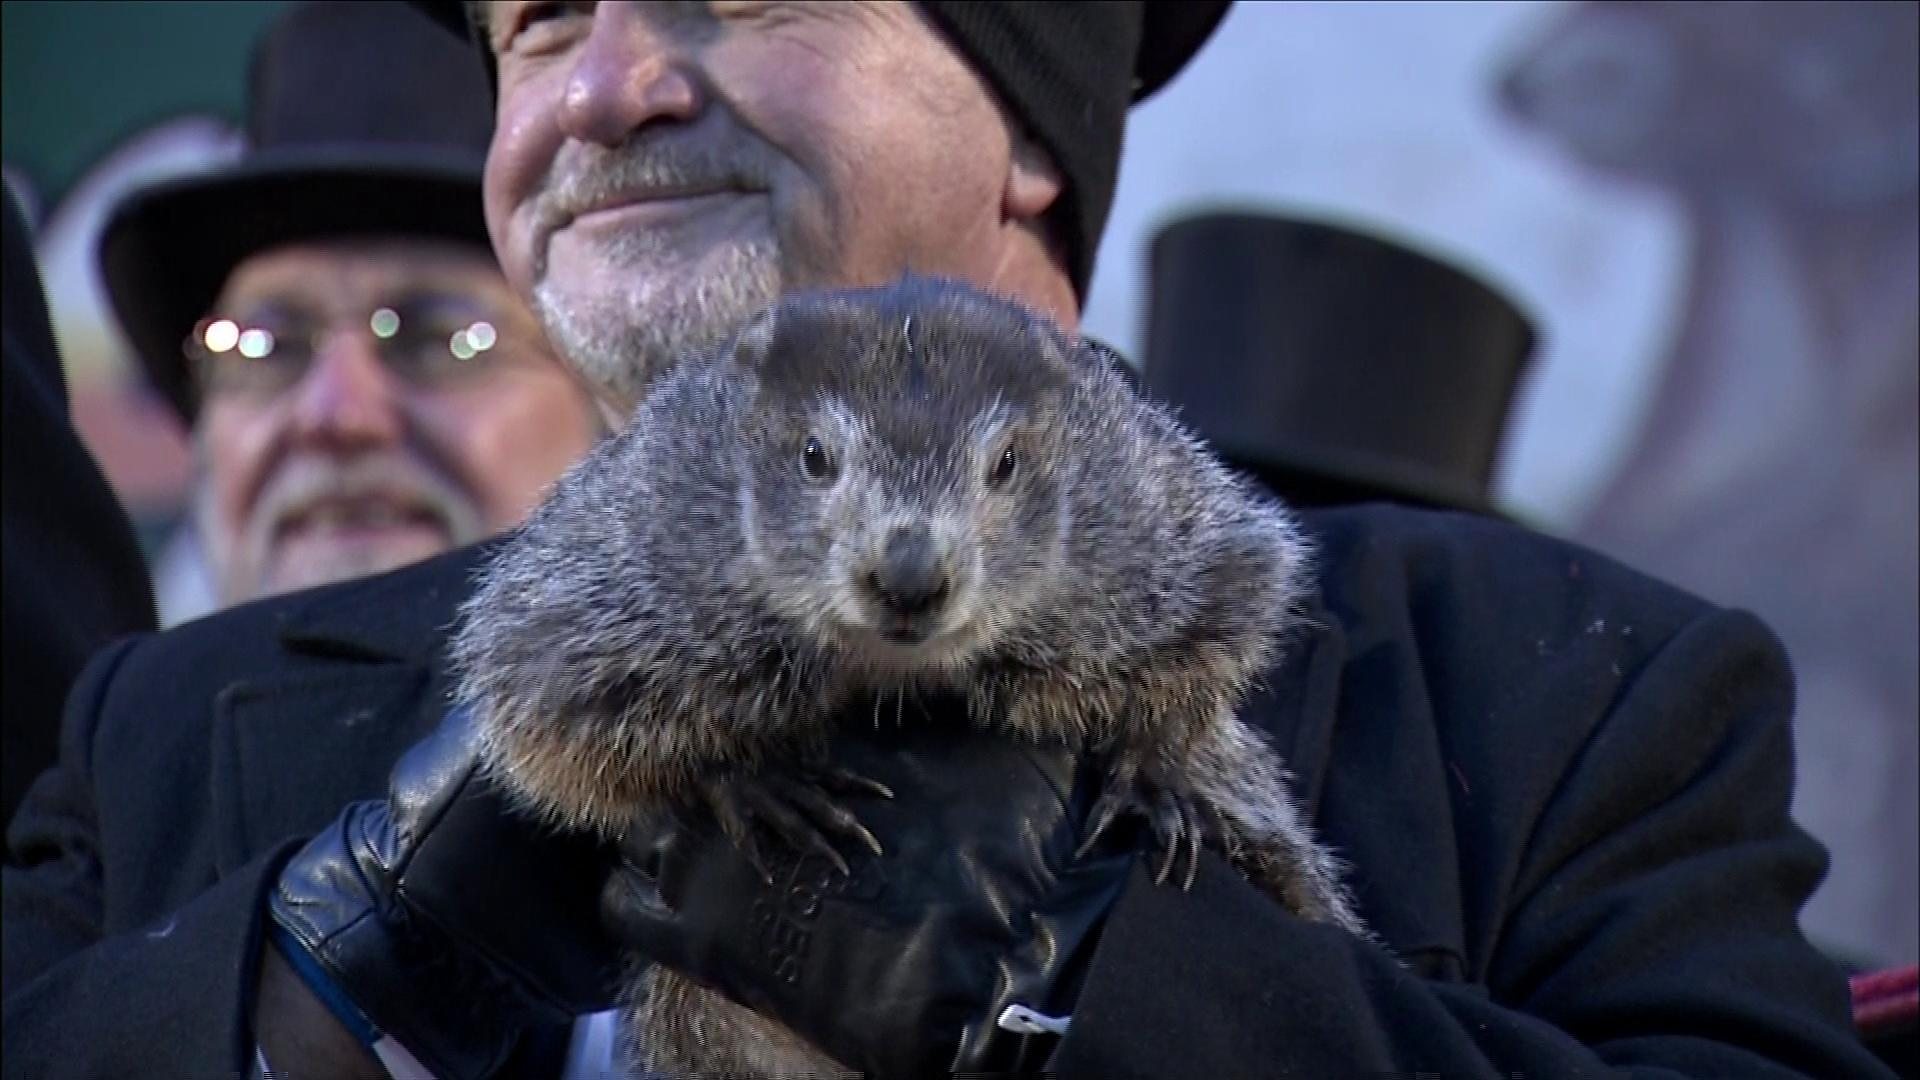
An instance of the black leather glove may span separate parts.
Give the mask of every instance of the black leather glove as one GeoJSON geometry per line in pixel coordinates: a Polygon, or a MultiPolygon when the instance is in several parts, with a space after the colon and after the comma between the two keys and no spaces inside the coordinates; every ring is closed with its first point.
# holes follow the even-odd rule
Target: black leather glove
{"type": "Polygon", "coordinates": [[[1100,926],[1127,879],[1143,829],[1117,822],[1086,857],[1075,859],[1079,827],[1099,792],[1099,777],[1068,751],[1037,749],[953,725],[936,728],[909,718],[904,729],[837,739],[831,762],[891,787],[894,798],[858,797],[843,802],[885,847],[882,857],[842,844],[852,875],[843,875],[818,853],[781,860],[769,885],[706,816],[637,823],[621,843],[623,863],[607,884],[606,919],[615,935],[645,956],[786,1025],[843,1063],[874,1078],[912,1080],[952,1073],[1031,1073],[1042,1067],[1058,1035],[1021,1017],[1062,1018],[1069,1014],[1100,926]]]}
{"type": "Polygon", "coordinates": [[[387,799],[351,804],[287,863],[269,900],[272,918],[381,1034],[392,1037],[443,1080],[492,1075],[527,1030],[609,1007],[617,989],[619,946],[602,931],[597,915],[613,854],[609,846],[586,836],[557,833],[509,806],[501,792],[479,775],[468,711],[458,708],[395,765],[387,799]]]}

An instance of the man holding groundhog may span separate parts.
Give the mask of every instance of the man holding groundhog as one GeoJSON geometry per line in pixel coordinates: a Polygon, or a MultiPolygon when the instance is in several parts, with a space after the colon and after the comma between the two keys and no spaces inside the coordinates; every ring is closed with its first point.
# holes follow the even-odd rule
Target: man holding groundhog
{"type": "MultiPolygon", "coordinates": [[[[1284,656],[1244,714],[1288,763],[1317,832],[1351,864],[1350,883],[1376,941],[1292,916],[1208,853],[1190,890],[1155,885],[1146,859],[1114,859],[1090,879],[1069,855],[1043,861],[1018,883],[984,871],[926,901],[925,933],[875,932],[860,889],[814,898],[773,957],[747,947],[790,888],[737,889],[739,852],[706,829],[640,822],[615,850],[526,822],[478,777],[460,713],[446,714],[445,633],[489,544],[369,581],[271,600],[107,651],[70,700],[61,766],[32,796],[8,839],[24,866],[6,877],[6,1059],[24,1074],[224,1073],[268,1063],[275,1075],[599,1075],[614,1056],[580,1017],[607,1009],[628,947],[749,1002],[857,1072],[901,1077],[900,1062],[1078,1077],[1440,1075],[1878,1075],[1849,1028],[1844,977],[1800,937],[1795,915],[1825,865],[1822,850],[1789,821],[1791,680],[1767,630],[1581,550],[1479,517],[1374,506],[1302,512],[1317,583],[1284,656]],[[1016,979],[1038,996],[996,1012],[997,987],[1016,979]]],[[[757,309],[795,289],[887,283],[906,271],[965,279],[1074,328],[1112,190],[1127,106],[1173,77],[1224,14],[1215,3],[497,2],[428,5],[487,50],[498,102],[484,189],[488,226],[507,277],[616,422],[675,357],[720,341],[757,309]]],[[[1002,855],[1077,827],[1072,768],[1054,754],[977,738],[963,749],[905,741],[860,759],[894,788],[898,835],[876,876],[911,896],[920,859],[1002,855]],[[913,825],[914,805],[969,807],[913,825]]]]}

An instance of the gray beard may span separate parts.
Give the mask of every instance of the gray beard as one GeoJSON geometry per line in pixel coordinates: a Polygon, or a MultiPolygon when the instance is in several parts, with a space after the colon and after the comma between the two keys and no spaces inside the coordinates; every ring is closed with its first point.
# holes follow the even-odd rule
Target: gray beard
{"type": "Polygon", "coordinates": [[[775,301],[781,292],[778,252],[770,237],[741,241],[707,253],[695,274],[668,274],[656,269],[663,260],[656,257],[661,238],[640,233],[625,238],[609,255],[612,262],[633,269],[605,290],[588,296],[566,294],[551,285],[542,266],[532,305],[553,346],[599,396],[625,413],[637,405],[648,382],[679,359],[718,347],[752,316],[775,301]]]}

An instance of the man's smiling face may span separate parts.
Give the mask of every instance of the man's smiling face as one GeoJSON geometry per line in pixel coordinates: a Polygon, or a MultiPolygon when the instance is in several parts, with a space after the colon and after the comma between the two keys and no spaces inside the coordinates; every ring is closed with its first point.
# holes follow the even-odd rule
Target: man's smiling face
{"type": "Polygon", "coordinates": [[[521,521],[553,478],[590,446],[597,430],[592,405],[572,375],[552,356],[534,320],[508,288],[483,247],[398,236],[318,240],[270,248],[235,266],[206,324],[229,328],[217,351],[191,349],[202,401],[193,431],[197,468],[194,518],[225,603],[381,572],[479,539],[521,521]],[[484,326],[484,347],[457,352],[452,337],[484,326]],[[233,347],[242,327],[259,340],[233,347]]]}
{"type": "Polygon", "coordinates": [[[883,283],[911,268],[1019,291],[1023,284],[1008,268],[1036,245],[1037,218],[1059,193],[1052,166],[1036,167],[986,84],[913,5],[881,2],[495,2],[482,6],[499,76],[497,123],[484,186],[489,227],[510,282],[533,303],[555,344],[611,407],[625,413],[652,374],[679,354],[716,345],[754,311],[795,288],[883,283]]]}

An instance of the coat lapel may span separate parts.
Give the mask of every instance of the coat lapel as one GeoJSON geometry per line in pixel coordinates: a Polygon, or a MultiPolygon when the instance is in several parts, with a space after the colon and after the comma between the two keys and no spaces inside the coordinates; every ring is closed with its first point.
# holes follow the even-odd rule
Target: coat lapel
{"type": "Polygon", "coordinates": [[[1294,797],[1309,821],[1316,816],[1328,764],[1339,697],[1340,678],[1346,655],[1346,638],[1340,625],[1316,599],[1300,616],[1297,629],[1286,642],[1280,663],[1250,698],[1243,712],[1244,719],[1266,733],[1290,772],[1294,797]]]}
{"type": "Polygon", "coordinates": [[[1414,748],[1433,739],[1432,702],[1417,666],[1410,671],[1392,661],[1396,651],[1410,647],[1409,630],[1397,621],[1380,619],[1320,593],[1303,614],[1302,628],[1273,678],[1268,714],[1252,714],[1255,724],[1271,720],[1275,743],[1293,776],[1294,794],[1322,840],[1350,864],[1346,875],[1365,920],[1410,971],[1430,980],[1458,983],[1463,977],[1465,931],[1451,808],[1446,796],[1453,777],[1408,771],[1409,766],[1442,760],[1439,747],[1425,754],[1414,748]]]}
{"type": "Polygon", "coordinates": [[[450,688],[441,658],[446,634],[474,571],[495,547],[489,542],[366,581],[312,591],[304,602],[293,603],[279,623],[277,638],[285,662],[225,687],[215,700],[211,786],[219,870],[223,874],[288,838],[310,835],[325,825],[349,801],[381,797],[394,761],[440,720],[450,688]]]}

